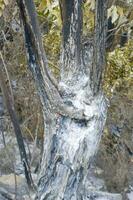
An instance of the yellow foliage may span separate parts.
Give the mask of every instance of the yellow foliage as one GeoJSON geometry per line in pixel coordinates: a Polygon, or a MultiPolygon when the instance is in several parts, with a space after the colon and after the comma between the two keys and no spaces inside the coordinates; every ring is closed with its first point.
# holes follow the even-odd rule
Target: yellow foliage
{"type": "MultiPolygon", "coordinates": [[[[43,36],[43,39],[47,55],[48,55],[49,64],[53,72],[57,75],[59,72],[59,70],[57,66],[59,58],[60,48],[60,43],[61,39],[60,35],[61,27],[61,20],[59,7],[58,2],[57,0],[36,0],[38,15],[42,17],[44,22],[42,23],[47,22],[48,26],[48,33],[43,36]]],[[[130,82],[131,78],[131,66],[133,66],[133,54],[132,56],[133,41],[131,41],[123,48],[116,48],[113,52],[109,53],[108,52],[107,59],[108,65],[105,76],[104,87],[107,94],[110,95],[117,85],[121,84],[121,80],[125,79],[130,82]]],[[[83,5],[83,33],[85,36],[89,36],[93,32],[94,28],[94,6],[93,2],[95,2],[96,1],[87,0],[83,5]]],[[[108,14],[112,16],[114,21],[117,21],[118,25],[126,16],[127,11],[122,8],[118,6],[115,6],[110,8],[110,10],[108,10],[108,14]]]]}
{"type": "Polygon", "coordinates": [[[125,47],[121,48],[116,48],[113,52],[109,53],[108,52],[107,59],[107,69],[106,71],[104,84],[104,88],[107,94],[108,95],[110,96],[114,91],[116,87],[121,85],[123,81],[124,80],[130,82],[132,81],[133,71],[132,72],[133,60],[132,50],[133,48],[133,42],[131,39],[128,44],[125,47]]]}
{"type": "Polygon", "coordinates": [[[124,14],[124,9],[121,7],[117,6],[118,14],[121,16],[125,15],[124,14]]]}
{"type": "Polygon", "coordinates": [[[56,32],[52,30],[54,29],[51,29],[49,33],[46,35],[44,35],[43,39],[45,48],[48,58],[49,65],[52,71],[55,75],[57,78],[59,74],[59,72],[58,63],[60,51],[60,44],[61,40],[60,36],[60,32],[58,31],[56,32]]]}
{"type": "Polygon", "coordinates": [[[59,5],[57,0],[40,0],[42,1],[36,0],[36,2],[38,14],[43,19],[43,23],[47,22],[48,33],[43,35],[43,40],[45,48],[48,58],[49,65],[51,69],[56,76],[58,76],[59,72],[58,64],[60,49],[60,44],[61,36],[60,38],[61,26],[61,18],[60,14],[59,5]]]}
{"type": "Polygon", "coordinates": [[[47,1],[46,0],[42,0],[42,1],[39,6],[38,8],[41,12],[42,11],[46,8],[47,4],[47,1]]]}
{"type": "Polygon", "coordinates": [[[8,0],[0,0],[0,17],[1,17],[5,8],[5,6],[7,6],[9,2],[8,0]]]}
{"type": "Polygon", "coordinates": [[[89,2],[86,2],[83,7],[83,32],[85,36],[87,36],[91,33],[93,32],[94,26],[94,13],[91,9],[91,5],[92,6],[89,2]]]}

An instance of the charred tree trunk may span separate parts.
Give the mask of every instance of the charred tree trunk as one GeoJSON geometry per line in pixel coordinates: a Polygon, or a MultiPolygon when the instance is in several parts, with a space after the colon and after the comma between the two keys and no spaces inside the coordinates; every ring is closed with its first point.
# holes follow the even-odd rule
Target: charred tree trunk
{"type": "Polygon", "coordinates": [[[37,192],[36,199],[41,200],[77,200],[83,199],[85,200],[104,196],[109,200],[117,199],[113,195],[105,194],[90,190],[88,187],[88,174],[89,166],[94,156],[97,151],[105,122],[107,108],[105,99],[101,89],[102,74],[105,64],[105,49],[106,15],[106,0],[96,0],[96,31],[94,39],[94,47],[91,45],[86,57],[84,57],[81,41],[82,33],[82,0],[60,0],[60,4],[63,27],[62,34],[63,32],[61,58],[60,64],[61,68],[61,76],[60,83],[57,85],[49,72],[46,58],[41,39],[38,23],[36,17],[34,4],[32,0],[17,0],[23,22],[27,54],[30,69],[32,72],[35,80],[42,104],[44,116],[45,134],[43,154],[37,192]]]}
{"type": "MultiPolygon", "coordinates": [[[[69,200],[88,199],[95,195],[88,191],[87,177],[90,163],[97,150],[100,140],[106,117],[106,105],[104,97],[100,89],[94,97],[91,87],[90,70],[85,68],[89,66],[84,66],[81,41],[82,33],[82,17],[81,0],[64,0],[60,2],[62,11],[63,29],[63,39],[61,61],[61,80],[59,84],[59,88],[63,99],[66,105],[72,106],[78,110],[83,110],[84,114],[83,118],[79,119],[63,116],[56,116],[54,121],[55,125],[51,125],[51,130],[47,129],[47,134],[45,131],[44,151],[40,176],[37,198],[44,200],[60,199],[69,200]]],[[[93,56],[92,54],[89,61],[92,62],[93,56]]],[[[102,71],[102,69],[95,69],[102,71]]],[[[100,34],[102,33],[100,28],[100,34]]],[[[102,40],[102,37],[98,37],[102,40]]],[[[92,72],[96,74],[96,71],[92,72]]]]}

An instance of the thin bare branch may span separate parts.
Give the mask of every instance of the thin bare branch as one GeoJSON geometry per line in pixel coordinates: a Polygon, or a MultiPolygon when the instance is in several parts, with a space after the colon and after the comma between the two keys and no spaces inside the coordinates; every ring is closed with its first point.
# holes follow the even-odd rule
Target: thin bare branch
{"type": "Polygon", "coordinates": [[[18,120],[17,118],[13,104],[11,102],[11,98],[9,94],[8,88],[6,86],[3,74],[2,68],[3,62],[2,64],[2,59],[0,59],[0,85],[4,98],[5,103],[10,116],[11,120],[13,124],[16,137],[19,149],[21,160],[23,164],[24,168],[25,176],[28,184],[30,188],[34,189],[34,186],[30,171],[30,170],[27,157],[26,152],[22,135],[18,120]]]}
{"type": "Polygon", "coordinates": [[[6,75],[9,86],[11,97],[12,104],[14,104],[14,98],[12,89],[11,82],[7,68],[5,62],[4,58],[2,54],[2,52],[0,52],[0,55],[3,65],[6,75]]]}

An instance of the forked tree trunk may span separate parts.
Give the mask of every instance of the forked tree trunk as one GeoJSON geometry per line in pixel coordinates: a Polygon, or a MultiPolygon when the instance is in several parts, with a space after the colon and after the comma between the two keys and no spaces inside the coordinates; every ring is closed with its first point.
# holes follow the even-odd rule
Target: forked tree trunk
{"type": "Polygon", "coordinates": [[[100,193],[88,189],[88,176],[89,166],[98,148],[106,118],[106,114],[107,108],[105,99],[101,89],[102,74],[105,63],[105,44],[106,22],[106,0],[96,0],[96,24],[94,40],[94,48],[90,43],[90,49],[86,52],[87,58],[85,55],[81,44],[82,30],[82,0],[61,0],[60,3],[63,25],[63,38],[61,54],[61,79],[59,85],[56,85],[47,68],[47,63],[42,44],[37,20],[35,14],[35,10],[33,2],[30,0],[17,1],[19,6],[24,27],[29,66],[34,76],[43,107],[45,128],[44,147],[40,173],[39,177],[38,188],[36,199],[43,200],[81,200],[94,199],[105,196],[107,200],[115,199],[118,196],[100,193]]]}
{"type": "MultiPolygon", "coordinates": [[[[94,97],[91,87],[89,66],[84,66],[81,42],[82,30],[82,21],[81,0],[65,0],[61,2],[63,25],[63,40],[61,60],[61,73],[60,90],[65,103],[78,109],[83,109],[86,117],[79,120],[68,117],[60,116],[61,115],[55,117],[49,128],[46,122],[45,125],[45,134],[43,158],[42,163],[37,198],[43,200],[68,200],[89,199],[88,196],[89,192],[87,186],[87,177],[89,169],[89,166],[93,157],[97,150],[100,140],[106,117],[106,105],[104,97],[100,90],[94,97]]],[[[93,57],[91,53],[89,62],[92,62],[93,57]]]]}

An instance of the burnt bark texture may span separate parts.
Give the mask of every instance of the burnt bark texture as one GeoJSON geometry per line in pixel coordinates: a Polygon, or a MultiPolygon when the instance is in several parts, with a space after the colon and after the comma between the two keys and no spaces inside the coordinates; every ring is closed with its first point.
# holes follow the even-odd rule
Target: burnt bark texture
{"type": "Polygon", "coordinates": [[[96,5],[95,20],[95,25],[94,42],[94,60],[92,74],[93,80],[92,78],[93,83],[93,87],[94,93],[95,94],[99,91],[101,86],[102,80],[103,71],[105,66],[105,52],[106,42],[107,24],[107,1],[103,0],[99,1],[96,1],[96,5]]]}
{"type": "Polygon", "coordinates": [[[102,75],[105,64],[105,43],[106,21],[106,9],[107,0],[96,0],[96,24],[94,40],[94,44],[90,44],[90,48],[86,51],[84,51],[82,43],[82,0],[59,0],[63,27],[62,28],[62,41],[60,61],[61,72],[59,84],[58,82],[57,84],[49,70],[45,52],[42,45],[41,36],[34,5],[33,0],[17,0],[18,6],[20,10],[21,18],[23,23],[27,56],[29,63],[29,68],[33,74],[41,101],[44,115],[44,124],[45,130],[44,145],[41,166],[38,183],[38,189],[35,200],[79,200],[96,199],[105,197],[106,200],[121,199],[120,195],[115,195],[96,191],[88,187],[88,173],[89,167],[98,148],[102,133],[106,118],[106,114],[107,108],[106,101],[101,88],[102,75]]]}

